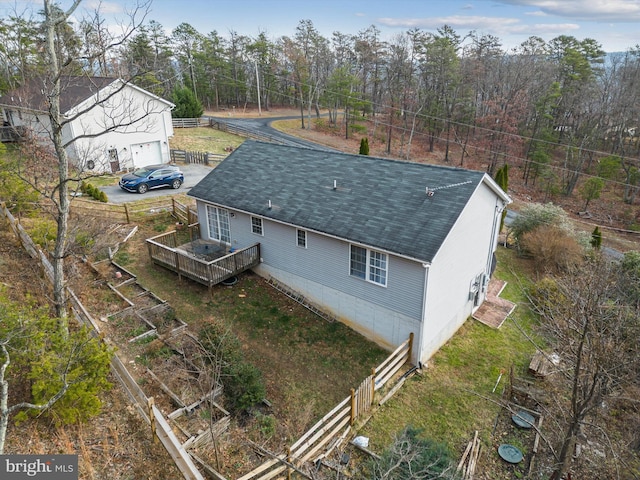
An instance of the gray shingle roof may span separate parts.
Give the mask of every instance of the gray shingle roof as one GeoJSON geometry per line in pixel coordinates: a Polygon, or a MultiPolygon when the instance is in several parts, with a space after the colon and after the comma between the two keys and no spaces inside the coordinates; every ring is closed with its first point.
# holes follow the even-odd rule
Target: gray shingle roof
{"type": "MultiPolygon", "coordinates": [[[[86,100],[105,87],[117,80],[116,78],[104,77],[74,76],[66,76],[61,78],[61,91],[60,104],[62,113],[65,113],[83,101],[86,100]]],[[[43,93],[44,85],[42,79],[30,79],[26,83],[19,87],[6,93],[0,97],[0,105],[45,112],[48,109],[47,104],[47,99],[43,93]]]]}
{"type": "Polygon", "coordinates": [[[222,206],[247,212],[391,252],[430,262],[433,258],[471,196],[486,175],[482,172],[334,152],[286,146],[247,140],[189,192],[190,196],[222,206]],[[426,192],[426,186],[435,191],[430,197],[426,192]]]}

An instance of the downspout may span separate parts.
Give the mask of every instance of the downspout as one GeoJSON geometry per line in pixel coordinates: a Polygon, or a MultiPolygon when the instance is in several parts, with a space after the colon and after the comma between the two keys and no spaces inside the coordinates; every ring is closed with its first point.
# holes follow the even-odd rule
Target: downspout
{"type": "Polygon", "coordinates": [[[497,249],[498,239],[499,232],[497,231],[499,227],[501,218],[502,211],[506,208],[505,204],[496,199],[494,218],[491,232],[490,247],[488,253],[485,275],[490,278],[492,274],[492,267],[494,253],[497,249]]]}
{"type": "Polygon", "coordinates": [[[426,311],[428,279],[429,273],[430,263],[423,263],[422,265],[425,270],[424,279],[423,296],[423,300],[422,313],[421,318],[420,327],[416,344],[417,360],[416,364],[419,368],[423,368],[421,359],[423,351],[423,344],[424,334],[426,322],[426,311]]]}

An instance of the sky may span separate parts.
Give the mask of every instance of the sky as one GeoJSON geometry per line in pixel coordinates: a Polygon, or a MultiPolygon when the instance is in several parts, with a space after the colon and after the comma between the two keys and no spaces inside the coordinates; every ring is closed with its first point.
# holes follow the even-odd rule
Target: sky
{"type": "MultiPolygon", "coordinates": [[[[640,0],[152,0],[151,9],[148,19],[157,21],[169,32],[181,23],[188,23],[204,35],[216,30],[220,36],[227,37],[231,31],[251,37],[264,33],[271,39],[286,36],[294,37],[299,21],[310,20],[322,35],[331,40],[332,33],[356,34],[373,25],[377,26],[383,40],[390,40],[396,35],[414,28],[432,32],[446,24],[451,26],[461,37],[474,30],[480,35],[490,34],[500,39],[505,50],[510,50],[531,36],[538,36],[547,41],[560,35],[570,35],[578,39],[593,38],[608,52],[625,51],[640,44],[640,0]]],[[[16,9],[28,8],[29,0],[0,0],[0,16],[4,17],[16,9]]],[[[122,12],[133,0],[120,1],[103,0],[99,2],[104,13],[122,12]]],[[[84,0],[79,13],[85,8],[93,9],[99,0],[84,0]]],[[[32,0],[31,8],[35,11],[42,8],[42,1],[32,0]]],[[[71,0],[58,0],[63,8],[71,4],[71,0]]]]}

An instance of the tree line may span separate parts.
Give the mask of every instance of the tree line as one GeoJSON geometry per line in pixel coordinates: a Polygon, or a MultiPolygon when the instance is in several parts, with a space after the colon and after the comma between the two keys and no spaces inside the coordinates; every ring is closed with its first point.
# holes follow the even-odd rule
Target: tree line
{"type": "MultiPolygon", "coordinates": [[[[431,150],[443,149],[445,161],[464,166],[470,151],[483,158],[491,175],[504,163],[521,163],[523,181],[552,193],[572,194],[584,173],[621,185],[623,201],[632,205],[639,191],[640,45],[623,52],[606,54],[598,40],[561,35],[548,41],[534,35],[515,48],[505,49],[500,38],[474,31],[462,34],[445,24],[434,32],[412,29],[384,41],[376,25],[354,34],[334,32],[330,39],[320,34],[311,20],[300,20],[293,35],[270,39],[264,31],[253,37],[232,30],[225,36],[216,31],[203,33],[184,22],[169,32],[158,22],[146,19],[144,5],[137,12],[143,20],[127,36],[114,39],[103,16],[98,12],[78,23],[64,22],[56,27],[57,39],[64,46],[58,55],[67,59],[63,72],[124,78],[162,97],[171,99],[176,89],[188,88],[208,111],[238,108],[259,103],[266,111],[274,106],[294,107],[300,110],[302,128],[310,128],[311,116],[328,109],[331,124],[341,121],[347,137],[359,118],[376,118],[379,134],[385,138],[387,153],[392,154],[392,141],[400,143],[400,156],[410,159],[411,143],[419,135],[431,150]]],[[[44,40],[41,20],[14,16],[0,20],[0,91],[5,91],[46,69],[41,53],[44,40]]]]}
{"type": "MultiPolygon", "coordinates": [[[[447,162],[462,166],[471,151],[483,158],[491,175],[500,172],[499,183],[506,188],[509,163],[518,163],[524,182],[570,195],[584,174],[620,183],[624,201],[632,204],[640,188],[638,125],[640,45],[616,55],[607,55],[596,40],[560,36],[548,42],[534,36],[508,52],[497,37],[470,32],[462,36],[446,25],[434,33],[412,29],[384,42],[375,25],[353,36],[335,32],[330,40],[321,36],[309,20],[300,21],[293,36],[269,39],[264,32],[253,38],[231,33],[225,38],[214,32],[203,35],[184,22],[168,35],[159,23],[146,20],[149,3],[137,4],[122,35],[114,37],[99,12],[75,24],[70,21],[81,0],[65,11],[45,0],[42,18],[30,19],[18,16],[0,20],[0,92],[5,92],[32,78],[42,78],[48,96],[53,152],[33,141],[19,160],[24,165],[23,174],[38,172],[35,167],[47,169],[48,197],[55,203],[56,237],[52,260],[54,267],[53,296],[57,318],[46,328],[61,346],[76,338],[66,312],[64,259],[71,254],[69,229],[70,183],[83,177],[69,162],[61,132],[66,121],[60,106],[63,75],[118,76],[163,97],[174,98],[174,93],[187,89],[208,109],[238,108],[259,101],[265,109],[283,105],[299,109],[303,128],[311,128],[311,116],[328,110],[330,123],[342,121],[345,134],[355,131],[359,118],[373,119],[391,154],[392,143],[400,146],[401,155],[410,159],[413,137],[420,136],[431,151],[438,147],[447,162]]],[[[565,380],[572,390],[569,420],[558,444],[556,479],[567,470],[578,431],[610,394],[637,382],[638,259],[636,254],[625,258],[622,270],[606,271],[613,263],[590,264],[584,269],[563,268],[578,275],[539,285],[529,295],[538,315],[549,324],[548,343],[566,354],[571,369],[565,380]],[[594,288],[630,287],[623,292],[594,288]]],[[[45,409],[67,394],[72,385],[70,362],[54,363],[51,370],[62,371],[61,381],[33,393],[35,403],[8,404],[8,382],[0,374],[0,451],[9,416],[21,409],[45,409]]],[[[43,375],[36,363],[18,363],[24,326],[19,311],[6,307],[0,331],[0,373],[4,375],[13,357],[21,369],[43,375]]],[[[585,209],[596,196],[596,184],[585,190],[585,209]]],[[[94,356],[103,364],[108,352],[97,349],[94,356]]],[[[86,372],[78,370],[76,380],[85,380],[86,372]]],[[[61,351],[58,347],[43,344],[42,349],[61,351]]],[[[45,331],[36,321],[28,323],[39,331],[45,331]]],[[[361,143],[363,155],[368,149],[368,141],[361,143]]]]}

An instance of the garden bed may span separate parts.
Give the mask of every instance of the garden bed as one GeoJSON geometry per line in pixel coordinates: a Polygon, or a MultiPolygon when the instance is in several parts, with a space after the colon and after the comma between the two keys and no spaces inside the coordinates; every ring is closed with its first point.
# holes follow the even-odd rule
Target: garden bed
{"type": "MultiPolygon", "coordinates": [[[[178,318],[176,316],[175,310],[170,305],[164,302],[158,304],[142,310],[138,310],[138,314],[142,316],[148,323],[154,326],[160,336],[172,336],[176,334],[187,327],[187,324],[178,318]]],[[[155,299],[159,300],[160,299],[151,293],[155,299]]]]}
{"type": "Polygon", "coordinates": [[[111,283],[114,287],[118,288],[136,279],[136,276],[125,268],[110,260],[106,259],[101,261],[90,264],[93,269],[105,280],[111,283]]]}

